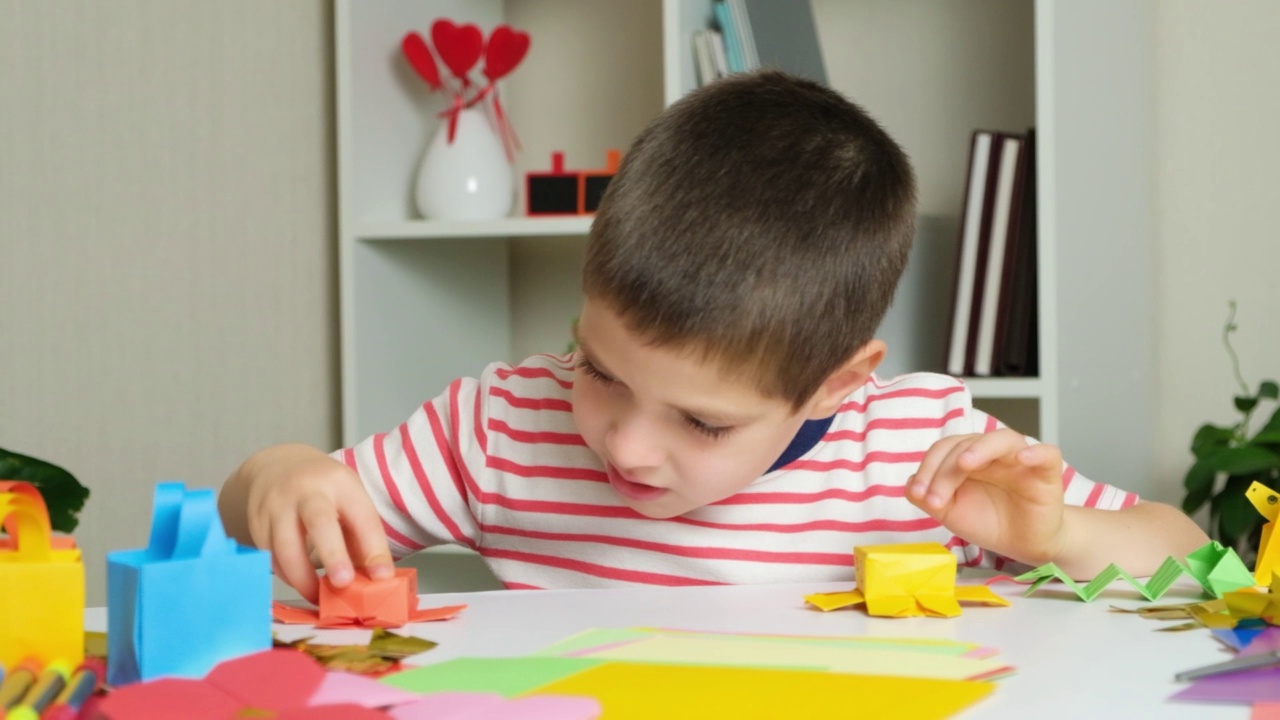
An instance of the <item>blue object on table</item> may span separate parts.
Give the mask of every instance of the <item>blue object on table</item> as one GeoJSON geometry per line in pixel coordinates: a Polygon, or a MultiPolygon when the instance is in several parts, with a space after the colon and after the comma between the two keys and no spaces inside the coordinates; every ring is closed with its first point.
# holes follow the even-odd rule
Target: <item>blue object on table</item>
{"type": "Polygon", "coordinates": [[[108,553],[108,651],[107,684],[118,685],[165,676],[200,678],[223,660],[271,648],[271,577],[269,552],[241,546],[225,534],[212,489],[186,490],[182,483],[170,482],[156,485],[149,547],[108,553]]]}

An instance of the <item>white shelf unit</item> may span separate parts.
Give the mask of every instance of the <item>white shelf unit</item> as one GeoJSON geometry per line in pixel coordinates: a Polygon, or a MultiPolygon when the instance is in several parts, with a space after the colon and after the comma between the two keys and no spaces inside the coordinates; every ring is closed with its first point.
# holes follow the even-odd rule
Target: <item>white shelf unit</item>
{"type": "MultiPolygon", "coordinates": [[[[883,331],[891,349],[888,372],[941,368],[969,134],[977,127],[1019,131],[1038,128],[1039,378],[967,378],[980,403],[1011,423],[1062,445],[1084,474],[1140,490],[1151,488],[1152,247],[1150,150],[1154,9],[1151,0],[1115,4],[1100,0],[975,0],[957,4],[928,0],[811,0],[831,85],[868,109],[908,149],[920,181],[921,213],[915,252],[883,331]]],[[[335,0],[343,432],[346,444],[388,429],[457,376],[474,374],[492,359],[514,360],[531,343],[543,351],[563,348],[572,308],[564,302],[538,317],[536,293],[558,288],[572,296],[578,273],[572,261],[591,218],[509,218],[480,224],[420,221],[412,208],[412,178],[434,120],[435,105],[399,60],[398,41],[409,28],[424,32],[436,16],[477,23],[486,30],[504,19],[533,33],[533,51],[503,89],[526,150],[516,170],[546,167],[546,151],[578,143],[580,168],[612,146],[622,148],[655,113],[694,86],[691,34],[711,21],[711,0],[613,0],[604,5],[545,0],[335,0]],[[520,252],[564,242],[571,235],[565,262],[526,263],[520,252]],[[558,331],[543,339],[514,341],[532,320],[558,331]]]]}

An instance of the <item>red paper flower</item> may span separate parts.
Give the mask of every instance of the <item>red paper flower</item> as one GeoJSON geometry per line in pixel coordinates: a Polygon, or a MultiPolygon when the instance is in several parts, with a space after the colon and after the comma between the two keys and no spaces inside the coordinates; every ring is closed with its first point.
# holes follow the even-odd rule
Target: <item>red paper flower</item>
{"type": "Polygon", "coordinates": [[[234,720],[248,717],[287,720],[388,720],[389,716],[381,711],[352,703],[317,705],[310,704],[328,673],[314,660],[297,651],[276,649],[257,653],[219,664],[202,680],[168,678],[134,684],[112,691],[97,706],[97,717],[106,720],[169,720],[173,718],[188,720],[234,720]]]}

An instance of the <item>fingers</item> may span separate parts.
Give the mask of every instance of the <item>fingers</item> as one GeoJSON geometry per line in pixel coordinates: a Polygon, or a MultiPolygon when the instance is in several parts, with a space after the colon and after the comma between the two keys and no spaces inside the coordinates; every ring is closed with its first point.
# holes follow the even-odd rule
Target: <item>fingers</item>
{"type": "Polygon", "coordinates": [[[303,538],[301,529],[296,518],[289,515],[283,515],[275,518],[270,527],[267,545],[272,554],[272,564],[277,575],[296,590],[306,599],[314,604],[318,602],[318,577],[314,568],[310,562],[303,538]]]}
{"type": "Polygon", "coordinates": [[[353,492],[345,494],[339,501],[349,549],[357,564],[365,570],[373,579],[385,579],[391,577],[394,573],[393,561],[385,533],[382,528],[381,520],[372,503],[358,484],[353,492]]]}
{"type": "Polygon", "coordinates": [[[1049,466],[1057,449],[1050,446],[1028,446],[1025,436],[1010,429],[1005,428],[990,433],[952,436],[939,441],[927,452],[919,470],[910,480],[906,492],[908,500],[936,518],[942,517],[961,484],[972,476],[997,481],[1012,476],[995,470],[1017,466],[1049,466]]]}
{"type": "Polygon", "coordinates": [[[298,507],[298,516],[317,558],[324,569],[330,582],[336,587],[344,587],[354,579],[354,568],[347,549],[346,538],[339,520],[339,514],[333,501],[325,495],[313,495],[303,498],[298,507]]]}

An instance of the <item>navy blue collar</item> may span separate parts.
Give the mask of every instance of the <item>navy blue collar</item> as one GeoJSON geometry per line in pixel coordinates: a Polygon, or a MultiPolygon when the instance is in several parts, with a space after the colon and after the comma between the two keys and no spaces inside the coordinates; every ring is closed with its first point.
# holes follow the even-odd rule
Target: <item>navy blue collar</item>
{"type": "Polygon", "coordinates": [[[805,421],[789,445],[775,462],[766,472],[771,472],[781,468],[804,455],[821,441],[833,422],[835,415],[822,419],[805,421]]]}

